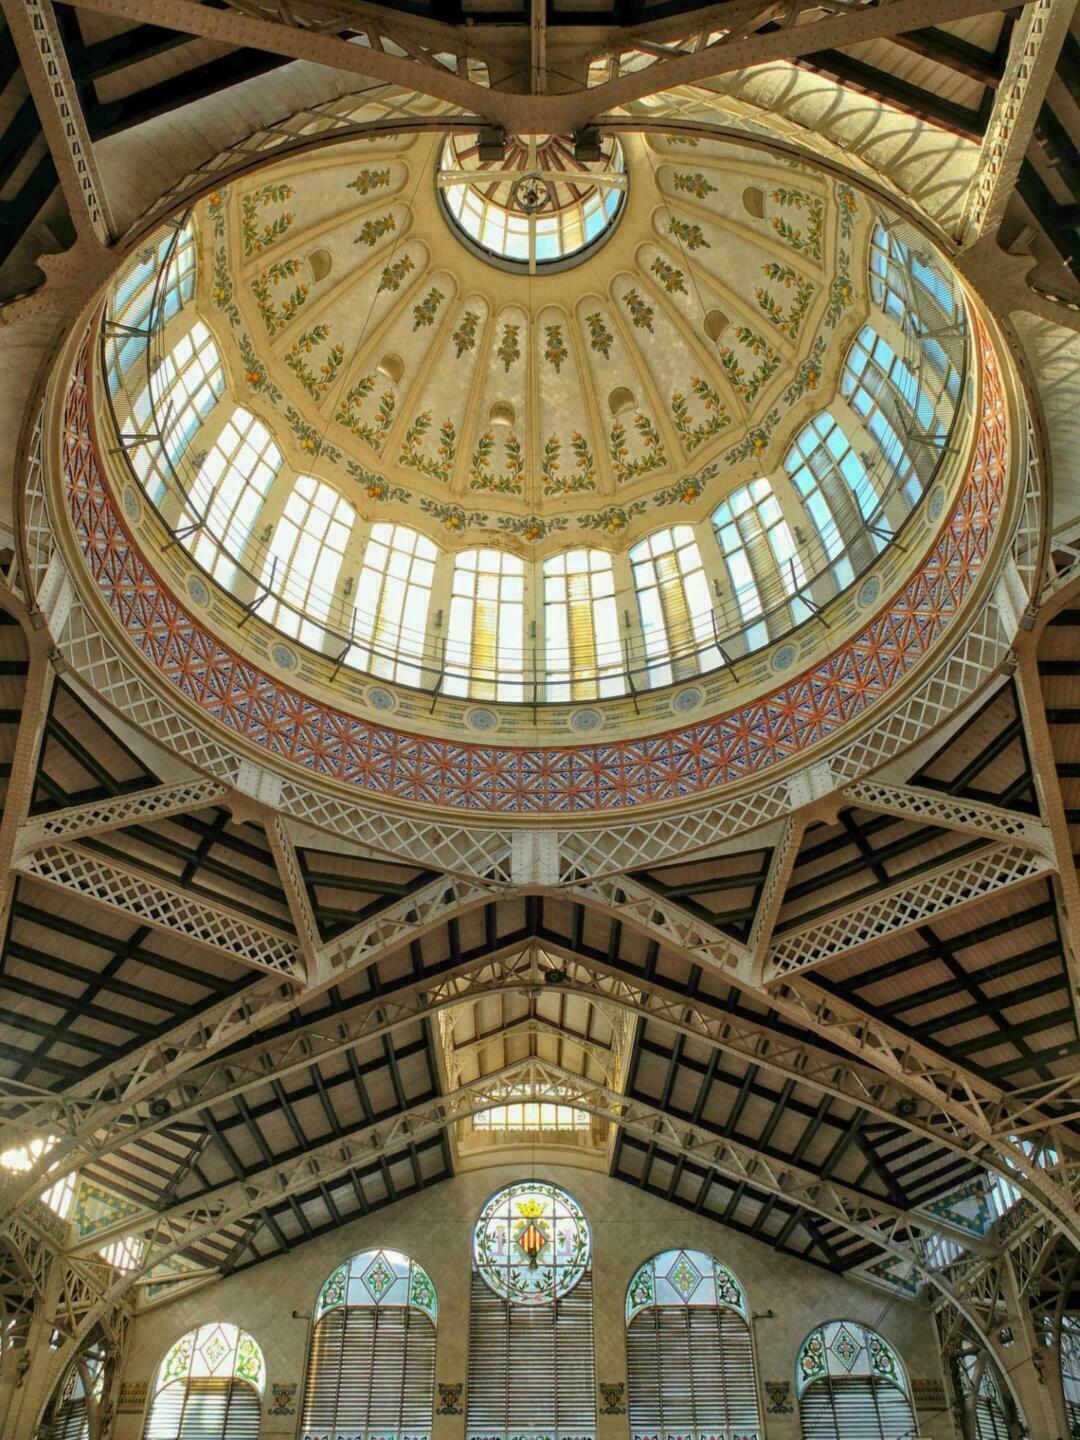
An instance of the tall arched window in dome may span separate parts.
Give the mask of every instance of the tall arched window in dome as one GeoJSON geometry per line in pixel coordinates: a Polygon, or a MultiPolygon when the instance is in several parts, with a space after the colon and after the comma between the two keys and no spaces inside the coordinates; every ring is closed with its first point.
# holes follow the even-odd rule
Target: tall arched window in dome
{"type": "Polygon", "coordinates": [[[755,1361],[747,1301],[739,1282],[728,1268],[712,1256],[699,1251],[682,1249],[665,1251],[646,1262],[634,1275],[627,1292],[628,1403],[631,1440],[666,1440],[683,1437],[701,1440],[707,1437],[759,1436],[761,1429],[755,1361]]]}
{"type": "Polygon", "coordinates": [[[556,701],[591,699],[622,692],[622,663],[611,553],[605,551],[580,549],[564,552],[548,558],[543,565],[544,603],[544,643],[546,700],[556,701]]]}
{"type": "Polygon", "coordinates": [[[761,477],[733,491],[715,511],[712,518],[735,597],[737,613],[729,617],[726,629],[742,624],[746,649],[753,650],[768,642],[769,634],[766,622],[752,623],[788,599],[781,628],[804,621],[813,611],[796,594],[806,582],[806,575],[789,527],[767,478],[761,477]]]}
{"type": "Polygon", "coordinates": [[[809,1334],[800,1349],[797,1361],[797,1387],[804,1440],[907,1440],[917,1432],[907,1373],[895,1351],[878,1333],[854,1321],[837,1320],[824,1323],[809,1334]]]}
{"type": "Polygon", "coordinates": [[[824,552],[832,562],[838,589],[852,583],[854,572],[863,569],[886,543],[888,523],[880,507],[878,494],[861,460],[830,410],[820,412],[798,433],[785,459],[785,468],[810,517],[824,552]],[[867,527],[873,521],[877,534],[867,527]]]}
{"type": "Polygon", "coordinates": [[[250,1334],[227,1322],[210,1322],[186,1333],[168,1351],[157,1372],[143,1440],[258,1440],[265,1370],[261,1349],[250,1334]]]}
{"type": "Polygon", "coordinates": [[[558,1440],[590,1440],[596,1431],[591,1244],[590,1228],[578,1204],[565,1190],[544,1181],[515,1182],[493,1195],[482,1210],[474,1230],[471,1282],[466,1440],[505,1440],[523,1432],[558,1440]]]}
{"type": "Polygon", "coordinates": [[[193,297],[196,277],[196,245],[192,226],[189,220],[177,231],[171,226],[164,228],[156,241],[136,253],[117,282],[110,298],[105,349],[109,391],[115,396],[121,388],[125,375],[147,350],[149,326],[162,327],[193,297]]]}
{"type": "Polygon", "coordinates": [[[720,656],[711,642],[714,638],[711,594],[698,544],[692,527],[681,525],[655,532],[630,549],[630,558],[649,671],[649,685],[660,686],[720,664],[720,656]]]}
{"type": "Polygon", "coordinates": [[[324,631],[319,623],[328,619],[341,562],[355,523],[355,509],[333,487],[310,476],[300,475],[286,501],[284,511],[273,532],[263,566],[261,584],[273,592],[259,604],[258,614],[281,630],[317,648],[323,642],[324,631]]]}
{"type": "Polygon", "coordinates": [[[461,552],[455,557],[449,615],[446,655],[446,693],[518,702],[526,699],[523,690],[524,603],[525,567],[521,557],[500,550],[486,549],[461,552]]]}
{"type": "Polygon", "coordinates": [[[407,526],[382,522],[371,526],[354,599],[356,644],[350,654],[351,662],[375,674],[407,684],[420,685],[423,674],[419,665],[409,662],[409,656],[419,660],[424,654],[425,630],[438,550],[432,542],[407,526]]]}
{"type": "Polygon", "coordinates": [[[404,1254],[386,1249],[361,1252],[337,1267],[324,1283],[317,1301],[307,1363],[300,1432],[305,1440],[335,1440],[347,1435],[352,1440],[428,1440],[433,1420],[437,1302],[434,1287],[424,1268],[404,1254]]]}
{"type": "Polygon", "coordinates": [[[161,442],[139,445],[128,449],[132,464],[151,503],[160,508],[169,486],[171,469],[180,463],[188,446],[224,392],[225,378],[219,350],[206,325],[197,320],[166,354],[151,379],[135,400],[132,417],[137,433],[155,432],[161,442]]]}
{"type": "Polygon", "coordinates": [[[237,405],[202,462],[179,523],[178,532],[196,561],[224,586],[231,586],[236,576],[238,560],[243,556],[268,492],[281,467],[283,457],[265,425],[245,408],[237,405]]]}
{"type": "Polygon", "coordinates": [[[937,462],[939,445],[944,443],[946,431],[933,405],[907,363],[871,325],[865,325],[852,342],[845,361],[840,390],[875,442],[896,487],[910,506],[915,505],[937,462]]]}

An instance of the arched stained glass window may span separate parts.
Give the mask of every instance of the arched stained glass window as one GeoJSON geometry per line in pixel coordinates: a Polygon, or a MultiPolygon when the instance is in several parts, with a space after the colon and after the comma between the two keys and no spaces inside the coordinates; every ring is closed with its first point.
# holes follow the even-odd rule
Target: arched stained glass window
{"type": "Polygon", "coordinates": [[[474,1230],[470,1310],[467,1415],[467,1440],[509,1440],[513,1435],[559,1440],[591,1440],[596,1430],[591,1244],[590,1228],[578,1204],[567,1192],[547,1182],[532,1181],[513,1184],[495,1194],[483,1208],[474,1230]]]}
{"type": "Polygon", "coordinates": [[[745,1295],[733,1273],[717,1259],[703,1252],[683,1249],[665,1251],[646,1262],[632,1278],[626,1297],[629,1420],[632,1440],[728,1440],[762,1434],[754,1354],[745,1295]]]}
{"type": "Polygon", "coordinates": [[[446,661],[446,693],[519,702],[527,698],[523,695],[525,566],[522,558],[507,552],[491,549],[465,551],[455,557],[449,616],[446,661]]]}
{"type": "Polygon", "coordinates": [[[722,662],[713,644],[714,634],[710,588],[694,531],[688,526],[676,526],[653,533],[629,551],[646,653],[649,660],[649,683],[657,687],[692,675],[722,662]]]}
{"type": "Polygon", "coordinates": [[[796,1378],[804,1440],[908,1440],[917,1432],[910,1387],[904,1367],[892,1347],[877,1333],[851,1320],[828,1321],[810,1333],[798,1353],[796,1378]]]}
{"type": "Polygon", "coordinates": [[[572,550],[551,557],[543,563],[546,699],[558,701],[592,699],[622,691],[622,663],[611,553],[597,550],[572,550]]]}
{"type": "Polygon", "coordinates": [[[44,1428],[42,1440],[91,1440],[91,1410],[102,1398],[105,1376],[106,1352],[103,1344],[93,1344],[78,1355],[63,1378],[57,1398],[44,1428]]]}
{"type": "Polygon", "coordinates": [[[186,1333],[170,1348],[158,1370],[143,1440],[258,1440],[265,1370],[261,1349],[250,1334],[227,1322],[213,1322],[186,1333]]]}
{"type": "Polygon", "coordinates": [[[302,1440],[398,1440],[428,1440],[433,1419],[437,1301],[433,1284],[423,1267],[399,1252],[384,1249],[362,1252],[337,1267],[323,1285],[316,1306],[307,1366],[300,1433],[302,1440]]]}
{"type": "Polygon", "coordinates": [[[358,643],[351,652],[350,661],[371,672],[407,684],[420,685],[423,674],[419,665],[409,663],[409,658],[423,656],[425,628],[438,551],[432,542],[409,527],[388,523],[373,524],[364,552],[355,601],[355,636],[358,643]]]}

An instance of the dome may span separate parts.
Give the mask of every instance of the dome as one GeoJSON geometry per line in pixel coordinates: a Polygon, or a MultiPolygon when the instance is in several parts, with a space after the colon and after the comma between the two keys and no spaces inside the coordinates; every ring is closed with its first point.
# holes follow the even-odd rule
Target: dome
{"type": "Polygon", "coordinates": [[[683,711],[709,706],[746,661],[768,654],[771,674],[788,668],[836,630],[823,617],[843,601],[849,620],[882,591],[876,565],[896,574],[912,553],[891,543],[952,485],[965,446],[960,391],[971,364],[967,313],[958,279],[923,236],[876,197],[758,145],[662,133],[600,137],[599,160],[578,162],[569,137],[515,137],[491,160],[474,131],[374,137],[275,162],[207,196],[148,240],[110,288],[103,350],[109,418],[128,477],[128,510],[143,514],[153,548],[184,551],[196,564],[188,595],[229,594],[232,640],[356,695],[359,675],[390,682],[365,691],[368,704],[427,720],[411,693],[485,703],[453,718],[478,730],[504,724],[489,706],[554,707],[579,731],[604,723],[594,705],[646,695],[652,728],[658,691],[711,675],[677,700],[683,711]]]}

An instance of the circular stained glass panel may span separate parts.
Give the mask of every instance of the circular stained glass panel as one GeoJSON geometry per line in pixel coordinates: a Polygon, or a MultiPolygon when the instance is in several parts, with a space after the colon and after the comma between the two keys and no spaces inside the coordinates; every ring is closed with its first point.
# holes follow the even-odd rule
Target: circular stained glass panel
{"type": "Polygon", "coordinates": [[[534,1305],[548,1303],[573,1289],[587,1269],[591,1255],[591,1233],[580,1206],[567,1192],[551,1184],[535,1181],[515,1183],[496,1193],[484,1206],[474,1231],[474,1263],[491,1290],[518,1303],[534,1305]]]}

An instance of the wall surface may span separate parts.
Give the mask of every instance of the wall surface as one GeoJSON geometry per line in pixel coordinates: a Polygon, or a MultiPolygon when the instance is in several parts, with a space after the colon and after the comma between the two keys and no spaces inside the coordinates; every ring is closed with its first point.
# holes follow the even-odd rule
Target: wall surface
{"type": "MultiPolygon", "coordinates": [[[[933,1324],[928,1311],[810,1265],[782,1257],[767,1246],[615,1180],[580,1169],[504,1166],[465,1174],[301,1247],[291,1256],[271,1261],[148,1313],[136,1322],[123,1381],[150,1383],[167,1347],[189,1328],[211,1320],[228,1320],[248,1330],[263,1348],[269,1381],[302,1382],[311,1313],[321,1286],[331,1269],[353,1253],[382,1246],[403,1251],[424,1265],[436,1286],[439,1304],[436,1379],[443,1382],[464,1382],[467,1368],[468,1298],[471,1230],[482,1204],[495,1189],[516,1178],[546,1178],[566,1187],[582,1205],[592,1228],[595,1296],[596,1372],[598,1383],[626,1380],[624,1303],[627,1286],[638,1265],[660,1250],[685,1246],[712,1252],[732,1269],[742,1284],[753,1311],[759,1381],[790,1381],[792,1414],[770,1414],[762,1383],[762,1411],[768,1440],[798,1440],[800,1430],[794,1396],[794,1367],[799,1346],[812,1326],[830,1318],[851,1318],[878,1329],[896,1348],[914,1381],[943,1381],[933,1324]]],[[[260,1440],[294,1440],[299,1418],[272,1416],[265,1410],[260,1440]]],[[[936,1440],[952,1440],[954,1433],[948,1414],[919,1413],[920,1433],[936,1440]]],[[[464,1440],[465,1416],[435,1416],[435,1440],[464,1440]]],[[[143,1415],[118,1414],[112,1440],[140,1440],[143,1415]]],[[[599,1416],[599,1440],[626,1440],[626,1416],[599,1416]]]]}

